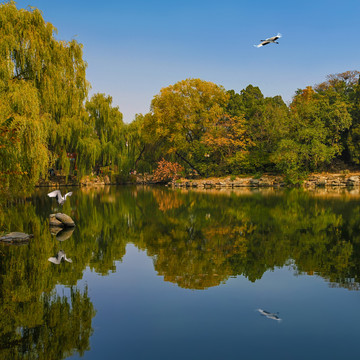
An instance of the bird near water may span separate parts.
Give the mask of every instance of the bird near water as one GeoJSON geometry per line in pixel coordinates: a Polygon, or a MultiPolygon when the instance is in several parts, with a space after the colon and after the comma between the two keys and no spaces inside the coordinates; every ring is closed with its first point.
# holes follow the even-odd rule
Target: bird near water
{"type": "Polygon", "coordinates": [[[63,205],[67,197],[72,195],[72,192],[69,192],[62,196],[60,190],[56,190],[47,194],[48,196],[54,198],[52,197],[57,197],[57,200],[60,205],[63,205]]]}
{"type": "Polygon", "coordinates": [[[260,39],[261,43],[257,45],[253,45],[258,48],[259,48],[268,44],[271,43],[279,44],[279,42],[275,41],[282,37],[283,36],[279,33],[275,36],[271,37],[264,40],[261,40],[260,39]]]}

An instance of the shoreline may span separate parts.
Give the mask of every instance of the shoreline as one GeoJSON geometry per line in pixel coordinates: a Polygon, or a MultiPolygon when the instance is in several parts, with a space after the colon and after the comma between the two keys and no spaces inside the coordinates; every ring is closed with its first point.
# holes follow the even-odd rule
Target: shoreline
{"type": "Polygon", "coordinates": [[[229,176],[224,178],[194,179],[180,179],[170,182],[171,186],[175,188],[182,188],[186,187],[193,188],[239,188],[243,187],[248,188],[285,188],[298,187],[305,188],[332,187],[337,188],[356,187],[360,186],[360,172],[346,173],[348,174],[336,173],[322,173],[309,175],[308,178],[298,185],[290,185],[285,183],[283,176],[275,175],[263,175],[259,177],[238,177],[234,178],[229,176]]]}
{"type": "MultiPolygon", "coordinates": [[[[259,177],[244,176],[232,177],[234,176],[193,179],[182,178],[161,184],[161,185],[174,188],[202,188],[204,189],[211,188],[283,188],[298,187],[311,189],[322,187],[345,188],[360,187],[360,172],[348,172],[346,173],[316,173],[309,175],[300,185],[290,185],[285,183],[283,176],[277,175],[269,175],[265,174],[259,177]]],[[[89,187],[109,185],[160,185],[152,181],[152,177],[148,175],[138,175],[133,177],[128,181],[119,183],[111,181],[108,176],[87,176],[79,181],[70,178],[66,183],[66,176],[58,177],[55,179],[41,180],[35,187],[56,187],[54,188],[75,186],[84,187],[89,187]]]]}

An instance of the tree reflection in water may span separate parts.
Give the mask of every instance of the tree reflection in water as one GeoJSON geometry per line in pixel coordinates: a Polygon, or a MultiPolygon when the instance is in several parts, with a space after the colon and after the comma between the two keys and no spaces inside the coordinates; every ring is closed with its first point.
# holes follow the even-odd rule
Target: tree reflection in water
{"type": "Polygon", "coordinates": [[[6,231],[10,228],[15,228],[25,232],[34,233],[34,238],[27,245],[17,246],[0,245],[0,311],[2,315],[0,319],[0,359],[59,359],[66,358],[76,351],[81,355],[90,348],[89,339],[92,332],[91,324],[95,311],[89,297],[87,287],[82,291],[76,287],[76,282],[81,276],[81,271],[72,276],[75,267],[54,266],[47,259],[49,254],[53,254],[58,245],[55,237],[51,237],[47,219],[36,212],[36,205],[32,202],[23,202],[4,209],[0,212],[1,230],[6,231]],[[65,284],[70,288],[68,296],[56,294],[55,284],[65,284]]]}
{"type": "Polygon", "coordinates": [[[0,246],[0,310],[3,315],[0,319],[1,355],[6,358],[64,358],[76,350],[81,354],[89,348],[89,338],[92,332],[91,324],[95,311],[86,289],[82,291],[76,286],[87,267],[104,276],[116,270],[115,263],[124,257],[127,244],[131,243],[151,256],[157,273],[180,287],[192,289],[205,289],[226,282],[229,277],[241,275],[253,282],[261,278],[266,271],[285,266],[293,266],[295,274],[320,275],[333,286],[339,286],[358,291],[360,266],[359,245],[360,212],[357,195],[349,196],[346,192],[337,196],[321,195],[300,190],[227,192],[223,191],[175,191],[164,188],[103,187],[98,189],[73,189],[73,196],[63,206],[62,211],[74,219],[76,226],[73,233],[59,239],[50,232],[48,216],[56,211],[56,203],[47,200],[46,189],[37,189],[32,197],[8,207],[0,205],[0,232],[21,231],[34,234],[34,238],[25,246],[0,246]],[[70,255],[72,263],[61,263],[55,266],[47,260],[61,250],[70,255]],[[53,291],[58,283],[71,289],[69,296],[61,296],[53,291]]]}

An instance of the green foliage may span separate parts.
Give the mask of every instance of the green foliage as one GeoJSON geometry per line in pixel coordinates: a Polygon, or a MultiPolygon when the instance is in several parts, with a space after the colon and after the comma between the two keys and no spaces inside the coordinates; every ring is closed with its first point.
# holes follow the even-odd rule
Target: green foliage
{"type": "Polygon", "coordinates": [[[147,133],[144,138],[151,137],[153,141],[158,144],[164,154],[176,157],[177,161],[201,174],[211,175],[215,172],[228,171],[229,162],[239,152],[245,151],[249,142],[244,127],[244,119],[238,116],[231,116],[226,113],[226,105],[230,97],[221,86],[198,79],[187,79],[161,90],[160,94],[155,96],[151,104],[152,114],[145,119],[144,129],[147,133]]]}
{"type": "Polygon", "coordinates": [[[360,71],[346,71],[346,72],[327,76],[327,81],[316,86],[316,90],[318,93],[328,97],[332,103],[339,102],[346,105],[347,111],[351,117],[351,125],[348,131],[343,132],[341,138],[343,149],[343,158],[353,163],[358,164],[360,163],[359,131],[360,125],[360,71]]]}
{"type": "Polygon", "coordinates": [[[279,141],[287,135],[289,124],[288,108],[279,95],[272,98],[265,98],[258,87],[249,86],[238,94],[232,90],[228,92],[230,99],[227,108],[230,114],[241,114],[246,118],[245,126],[252,144],[249,148],[247,153],[240,158],[236,159],[239,168],[236,172],[255,172],[259,170],[264,171],[273,169],[274,165],[270,157],[274,150],[278,145],[279,141]]]}
{"type": "Polygon", "coordinates": [[[21,181],[25,177],[27,182],[34,184],[41,174],[46,173],[49,156],[46,142],[47,134],[47,123],[48,117],[41,112],[36,90],[30,83],[27,83],[23,80],[13,80],[9,85],[6,92],[4,92],[0,102],[0,177],[5,185],[14,184],[21,181]]]}
{"type": "Polygon", "coordinates": [[[122,138],[123,128],[122,114],[117,107],[112,107],[112,98],[103,94],[95,94],[86,104],[86,109],[89,115],[88,120],[87,120],[92,129],[94,129],[100,147],[96,149],[97,153],[94,152],[93,163],[88,165],[95,165],[96,160],[100,166],[105,166],[110,164],[117,165],[121,164],[119,156],[121,149],[124,145],[124,139],[122,138]]]}
{"type": "Polygon", "coordinates": [[[293,181],[297,181],[307,172],[315,171],[325,164],[329,164],[337,155],[340,155],[343,149],[341,141],[341,134],[351,126],[351,117],[348,112],[346,104],[338,99],[332,101],[324,94],[316,93],[310,86],[304,90],[300,91],[294,98],[290,108],[290,131],[286,138],[282,139],[279,143],[278,147],[271,157],[279,170],[287,176],[288,180],[293,181]]]}
{"type": "Polygon", "coordinates": [[[97,93],[87,100],[90,85],[86,79],[86,63],[82,56],[82,45],[74,41],[60,41],[55,38],[56,28],[44,20],[40,10],[32,8],[18,10],[14,0],[0,4],[0,180],[2,187],[16,186],[25,182],[33,185],[46,176],[49,167],[55,167],[65,176],[76,173],[80,177],[91,174],[103,166],[113,166],[111,177],[122,177],[133,170],[144,173],[151,173],[162,158],[183,165],[186,173],[195,172],[203,177],[262,172],[279,172],[285,174],[289,182],[298,182],[306,173],[322,170],[336,159],[340,159],[349,165],[360,164],[360,71],[352,71],[331,75],[321,84],[297,91],[290,106],[286,105],[280,96],[265,97],[259,88],[251,85],[237,93],[210,82],[197,79],[186,79],[161,89],[151,102],[151,111],[144,115],[138,113],[132,123],[124,125],[120,109],[112,104],[112,96],[97,93]],[[70,159],[68,154],[73,154],[76,160],[70,159]]]}
{"type": "MultiPolygon", "coordinates": [[[[86,63],[82,60],[82,46],[74,40],[68,42],[56,40],[54,36],[56,29],[49,23],[45,22],[40,11],[33,8],[26,10],[17,10],[15,2],[11,1],[0,5],[0,91],[1,95],[0,106],[0,121],[2,133],[12,134],[12,138],[1,140],[1,156],[2,164],[10,170],[5,173],[4,168],[0,168],[0,175],[8,182],[12,182],[15,174],[26,175],[31,183],[36,183],[40,176],[46,176],[48,164],[56,158],[61,157],[63,152],[73,152],[68,143],[72,133],[73,125],[78,121],[89,86],[85,78],[86,63]],[[13,118],[11,126],[7,125],[4,120],[13,118]],[[14,150],[9,145],[9,141],[17,145],[14,150]],[[5,158],[9,160],[4,165],[5,158]]],[[[60,166],[67,166],[63,156],[60,161],[60,166]]]]}
{"type": "Polygon", "coordinates": [[[95,167],[109,164],[120,165],[126,161],[124,130],[122,115],[117,107],[112,107],[112,98],[103,94],[96,94],[85,104],[89,87],[85,74],[87,64],[82,57],[82,45],[73,40],[68,42],[56,40],[54,36],[56,30],[52,24],[45,22],[40,11],[34,8],[17,10],[15,2],[11,1],[0,5],[0,135],[0,177],[4,186],[25,180],[34,184],[42,177],[46,177],[49,165],[57,167],[66,176],[77,168],[79,176],[91,173],[95,167]],[[75,154],[76,162],[71,162],[67,154],[75,154]]]}

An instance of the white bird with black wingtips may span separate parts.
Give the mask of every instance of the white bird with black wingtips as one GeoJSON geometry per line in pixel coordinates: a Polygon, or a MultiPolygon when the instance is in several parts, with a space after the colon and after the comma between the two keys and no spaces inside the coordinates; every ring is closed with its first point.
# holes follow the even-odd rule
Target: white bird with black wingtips
{"type": "Polygon", "coordinates": [[[67,197],[72,195],[72,192],[69,192],[62,196],[60,190],[56,190],[47,194],[50,197],[57,197],[57,200],[60,205],[63,205],[67,197]]]}
{"type": "Polygon", "coordinates": [[[260,40],[261,42],[261,43],[257,45],[253,45],[258,48],[259,48],[266,45],[270,43],[274,43],[279,44],[276,40],[277,40],[283,36],[279,33],[275,36],[271,37],[264,40],[260,40]]]}

